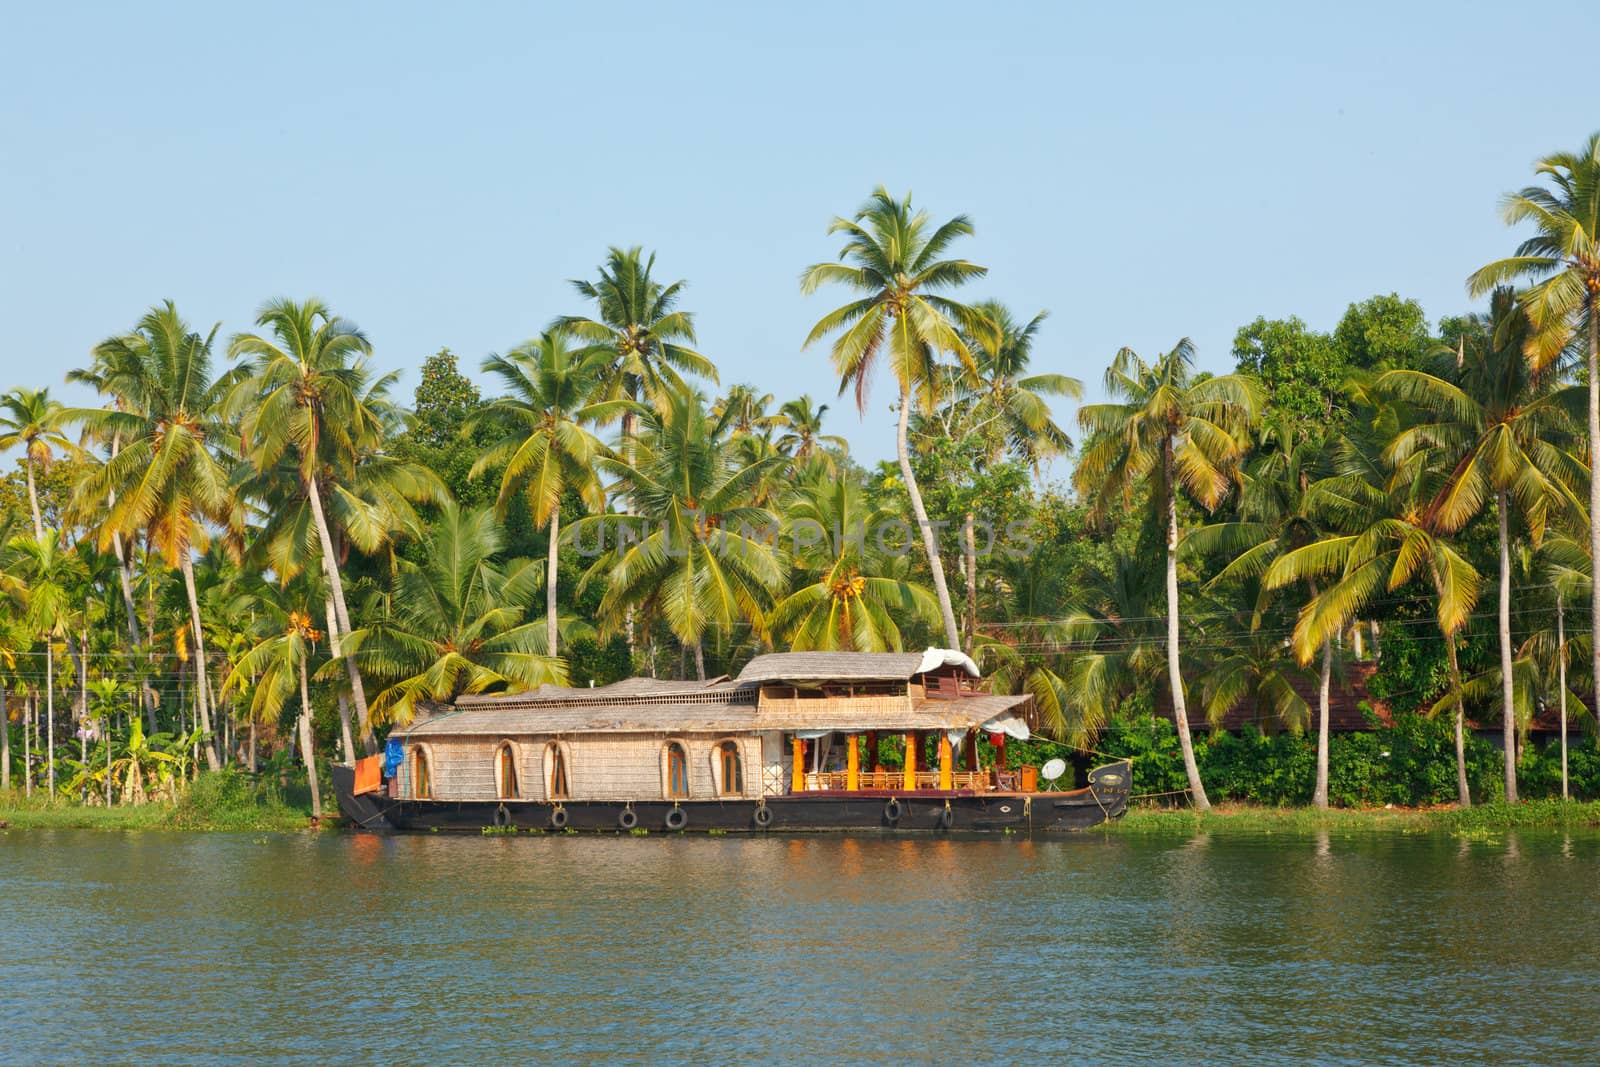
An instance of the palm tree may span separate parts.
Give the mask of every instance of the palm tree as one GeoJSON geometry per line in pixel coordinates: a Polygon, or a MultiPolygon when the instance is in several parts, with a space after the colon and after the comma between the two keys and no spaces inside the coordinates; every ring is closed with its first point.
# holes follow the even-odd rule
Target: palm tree
{"type": "MultiPolygon", "coordinates": [[[[235,518],[228,472],[213,451],[226,435],[217,410],[233,376],[212,377],[211,356],[217,325],[206,336],[190,330],[170,301],[147,312],[130,334],[104,340],[96,350],[112,368],[106,380],[115,394],[131,399],[125,410],[81,409],[71,414],[93,432],[114,436],[123,443],[119,453],[87,474],[78,487],[75,506],[86,511],[108,500],[101,529],[102,550],[109,546],[113,535],[142,533],[168,566],[181,570],[189,603],[190,625],[195,651],[195,691],[200,730],[211,733],[204,630],[194,576],[193,552],[204,552],[211,539],[211,523],[225,526],[235,518]]],[[[205,740],[206,761],[213,771],[221,766],[214,739],[205,740]]]]}
{"type": "Polygon", "coordinates": [[[1575,436],[1568,409],[1576,406],[1578,387],[1545,390],[1524,353],[1533,342],[1531,326],[1509,287],[1495,289],[1488,317],[1469,316],[1458,352],[1444,358],[1438,373],[1404,369],[1387,371],[1375,382],[1375,394],[1415,407],[1418,420],[1398,434],[1388,447],[1397,462],[1419,449],[1440,448],[1453,467],[1429,506],[1427,520],[1440,534],[1451,535],[1465,527],[1492,493],[1498,521],[1499,571],[1498,630],[1507,802],[1517,802],[1515,701],[1511,625],[1510,514],[1514,503],[1538,541],[1550,512],[1570,507],[1580,514],[1584,506],[1570,487],[1588,474],[1563,445],[1575,436]]]}
{"type": "Polygon", "coordinates": [[[525,622],[525,609],[540,584],[539,564],[526,560],[496,561],[504,543],[503,531],[490,509],[464,513],[455,504],[446,504],[432,526],[424,563],[403,563],[393,578],[389,594],[390,613],[348,636],[345,650],[388,684],[373,700],[373,715],[397,723],[409,722],[420,702],[448,702],[462,695],[502,687],[514,691],[565,680],[565,665],[548,651],[542,626],[525,622]]]}
{"type": "Polygon", "coordinates": [[[35,538],[42,539],[45,535],[37,492],[35,470],[48,470],[54,458],[54,449],[73,451],[73,445],[61,432],[68,419],[67,409],[50,397],[48,389],[33,389],[18,387],[0,396],[0,450],[22,446],[28,496],[35,538]]]}
{"type": "Polygon", "coordinates": [[[83,601],[79,594],[86,574],[77,552],[63,546],[59,531],[51,530],[38,540],[22,536],[12,537],[7,547],[11,560],[7,568],[7,582],[14,600],[20,600],[23,628],[26,633],[44,640],[48,794],[53,801],[56,790],[55,727],[54,705],[56,644],[65,642],[79,627],[83,601]]]}
{"type": "MultiPolygon", "coordinates": [[[[386,430],[386,410],[368,402],[370,379],[365,363],[372,345],[353,323],[333,315],[323,300],[312,298],[300,303],[285,299],[270,300],[258,313],[255,325],[270,329],[272,340],[256,334],[237,334],[230,343],[230,355],[248,360],[248,375],[229,396],[229,411],[241,414],[242,448],[258,472],[286,460],[293,463],[299,482],[299,496],[309,505],[341,635],[353,632],[337,552],[324,505],[324,494],[337,494],[361,457],[380,450],[386,430]]],[[[370,754],[375,748],[365,690],[356,661],[344,656],[351,692],[356,704],[362,744],[370,754]]]]}
{"type": "Polygon", "coordinates": [[[975,363],[973,372],[958,376],[955,403],[968,409],[968,421],[993,444],[989,452],[994,459],[1005,450],[1038,471],[1044,460],[1069,452],[1074,445],[1069,435],[1053,420],[1048,397],[1081,399],[1083,385],[1078,379],[1059,374],[1027,374],[1035,339],[1048,313],[1042,311],[1026,324],[1019,324],[1005,303],[993,300],[973,305],[975,316],[967,325],[964,338],[975,363]]]}
{"type": "MultiPolygon", "coordinates": [[[[563,331],[585,344],[580,356],[603,352],[607,358],[608,398],[638,401],[667,391],[685,389],[680,371],[718,380],[713,363],[689,346],[696,343],[692,314],[677,309],[678,300],[686,284],[682,279],[665,285],[653,279],[654,253],[645,258],[641,247],[626,248],[611,247],[595,281],[573,279],[570,283],[581,296],[596,303],[597,318],[566,316],[556,319],[551,328],[563,331]]],[[[637,432],[637,413],[625,408],[620,412],[625,450],[637,432]]]]}
{"type": "Polygon", "coordinates": [[[306,598],[291,595],[283,599],[302,603],[301,608],[283,609],[277,597],[263,597],[257,606],[260,612],[253,630],[254,645],[242,655],[223,683],[224,695],[249,689],[251,721],[274,723],[291,696],[297,695],[299,703],[297,726],[311,796],[313,817],[319,819],[322,815],[313,738],[308,664],[322,635],[312,624],[310,613],[302,605],[306,598]]]}
{"type": "Polygon", "coordinates": [[[930,591],[899,574],[901,558],[882,550],[875,533],[896,517],[887,507],[870,503],[860,482],[849,477],[817,477],[802,482],[783,508],[787,544],[791,545],[796,576],[794,591],[774,606],[766,622],[794,651],[901,651],[905,624],[937,622],[937,605],[930,591]]]}
{"type": "Polygon", "coordinates": [[[1074,478],[1081,492],[1095,499],[1096,513],[1130,503],[1141,488],[1153,511],[1166,526],[1166,583],[1167,663],[1176,725],[1194,804],[1201,812],[1210,808],[1193,754],[1180,660],[1177,561],[1180,541],[1177,506],[1179,492],[1187,493],[1206,510],[1213,510],[1229,492],[1248,443],[1247,433],[1259,405],[1254,381],[1233,374],[1196,381],[1192,371],[1195,348],[1186,337],[1169,352],[1148,364],[1129,348],[1121,349],[1106,372],[1105,389],[1115,402],[1084,406],[1079,413],[1080,427],[1090,435],[1074,478]]]}
{"type": "Polygon", "coordinates": [[[598,475],[597,461],[613,455],[584,425],[607,421],[628,402],[602,400],[605,373],[610,357],[607,353],[574,354],[560,331],[548,331],[539,338],[513,350],[506,356],[492,355],[483,362],[483,370],[499,377],[512,394],[491,402],[479,417],[503,426],[506,434],[479,457],[468,476],[475,477],[491,467],[504,466],[497,506],[502,517],[516,492],[526,491],[535,527],[548,529],[548,553],[546,573],[546,652],[554,656],[558,648],[557,584],[561,500],[569,490],[595,512],[604,508],[605,494],[598,475]]]}
{"type": "Polygon", "coordinates": [[[897,202],[881,185],[851,219],[835,217],[827,232],[846,234],[846,243],[837,260],[810,266],[801,277],[801,291],[809,295],[828,282],[841,284],[864,295],[826,315],[813,326],[805,346],[837,333],[830,355],[840,379],[840,394],[853,384],[859,411],[864,413],[871,379],[885,350],[900,392],[897,446],[900,467],[934,583],[948,648],[962,647],[935,533],[931,524],[911,464],[908,437],[909,420],[914,399],[920,399],[925,409],[932,407],[938,386],[937,354],[953,353],[971,370],[974,363],[959,330],[974,319],[972,310],[940,294],[986,273],[986,269],[961,259],[941,259],[955,239],[975,232],[967,216],[957,216],[934,229],[926,212],[913,210],[910,194],[897,202]]]}
{"type": "MultiPolygon", "coordinates": [[[[1503,198],[1503,215],[1507,225],[1532,224],[1536,232],[1518,245],[1515,255],[1486,265],[1468,278],[1468,291],[1478,297],[1505,283],[1525,280],[1532,283],[1520,298],[1533,330],[1526,352],[1537,370],[1556,360],[1581,328],[1586,340],[1588,397],[1587,430],[1591,451],[1600,436],[1600,250],[1600,133],[1592,134],[1577,153],[1555,153],[1537,162],[1535,172],[1550,184],[1530,186],[1503,198]]],[[[1596,709],[1600,707],[1600,644],[1597,640],[1591,650],[1596,709]]],[[[1589,515],[1600,516],[1600,482],[1590,470],[1589,515]]],[[[1589,530],[1591,559],[1600,557],[1600,521],[1594,521],[1589,530]]],[[[1591,617],[1600,623],[1600,583],[1591,589],[1591,617]]]]}
{"type": "Polygon", "coordinates": [[[837,469],[829,449],[843,454],[848,452],[848,442],[842,436],[822,434],[822,424],[829,405],[825,404],[817,405],[807,393],[798,398],[784,403],[774,417],[776,425],[782,430],[776,441],[777,450],[791,458],[793,469],[797,472],[815,460],[822,464],[828,474],[833,475],[837,469]]]}
{"type": "Polygon", "coordinates": [[[1402,455],[1356,436],[1341,440],[1338,461],[1341,472],[1312,486],[1313,508],[1331,517],[1332,524],[1342,532],[1280,554],[1267,569],[1263,583],[1269,590],[1310,579],[1328,583],[1299,611],[1291,643],[1301,662],[1307,664],[1327,640],[1346,629],[1381,596],[1391,593],[1420,578],[1429,581],[1435,594],[1437,621],[1446,646],[1450,691],[1440,705],[1454,708],[1458,798],[1463,807],[1470,804],[1465,758],[1463,686],[1455,639],[1475,607],[1481,582],[1477,570],[1428,522],[1429,506],[1442,480],[1435,451],[1421,449],[1402,455]]]}
{"type": "MultiPolygon", "coordinates": [[[[1279,652],[1275,643],[1262,644],[1260,630],[1268,598],[1260,579],[1275,560],[1288,551],[1314,543],[1330,532],[1324,517],[1316,512],[1310,486],[1331,475],[1331,434],[1322,427],[1309,427],[1289,416],[1265,418],[1259,434],[1257,456],[1246,469],[1236,518],[1201,528],[1191,535],[1190,548],[1202,553],[1221,552],[1230,560],[1206,585],[1209,589],[1234,580],[1257,593],[1249,627],[1252,643],[1248,650],[1242,646],[1213,669],[1213,675],[1252,678],[1251,687],[1260,690],[1277,669],[1271,662],[1279,652]]],[[[1317,722],[1318,735],[1313,805],[1324,810],[1328,805],[1332,636],[1323,639],[1320,655],[1317,722]]],[[[1215,723],[1226,710],[1226,695],[1243,691],[1214,678],[1207,687],[1207,714],[1215,723]]],[[[1302,711],[1282,685],[1272,680],[1270,702],[1281,718],[1297,718],[1302,711]]],[[[1317,579],[1307,577],[1310,598],[1319,593],[1317,579]]]]}
{"type": "Polygon", "coordinates": [[[594,582],[605,582],[600,612],[612,620],[638,608],[657,608],[676,638],[694,653],[698,676],[704,678],[703,640],[708,627],[727,631],[740,620],[757,627],[784,577],[770,535],[777,522],[771,511],[748,503],[759,486],[786,461],[780,455],[748,463],[730,432],[731,413],[709,417],[699,394],[672,391],[658,399],[658,406],[647,411],[631,462],[601,460],[648,526],[635,537],[629,520],[612,515],[588,516],[573,527],[574,540],[595,545],[611,530],[612,547],[598,556],[583,577],[580,592],[594,582]]]}
{"type": "Polygon", "coordinates": [[[1104,564],[1087,568],[1073,593],[1074,601],[1063,614],[1037,618],[1026,610],[1032,599],[1020,581],[1012,585],[1012,599],[1018,603],[1015,646],[988,637],[978,640],[975,651],[990,673],[995,692],[1030,693],[1039,709],[1043,731],[1077,747],[1085,747],[1108,726],[1126,699],[1157,684],[1163,667],[1163,633],[1156,607],[1161,593],[1152,571],[1139,556],[1117,554],[1104,564]]]}

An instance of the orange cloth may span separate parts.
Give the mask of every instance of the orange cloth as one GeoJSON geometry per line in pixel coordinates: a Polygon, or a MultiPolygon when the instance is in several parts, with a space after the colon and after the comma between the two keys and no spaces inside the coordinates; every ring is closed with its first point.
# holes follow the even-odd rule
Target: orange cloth
{"type": "Polygon", "coordinates": [[[354,766],[355,773],[353,792],[355,796],[380,791],[382,783],[382,769],[383,757],[379,755],[356,760],[354,766]]]}

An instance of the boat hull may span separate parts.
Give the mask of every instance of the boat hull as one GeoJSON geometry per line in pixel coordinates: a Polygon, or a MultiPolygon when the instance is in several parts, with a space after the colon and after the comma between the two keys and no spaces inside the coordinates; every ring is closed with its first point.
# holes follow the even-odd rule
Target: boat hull
{"type": "Polygon", "coordinates": [[[1087,788],[1063,792],[873,791],[800,793],[756,799],[600,801],[574,800],[559,802],[523,800],[466,801],[390,799],[379,792],[353,796],[353,769],[336,765],[332,770],[341,811],[351,828],[369,832],[483,831],[756,833],[773,832],[950,832],[1047,833],[1087,829],[1125,812],[1131,775],[1127,762],[1095,768],[1087,788]]]}

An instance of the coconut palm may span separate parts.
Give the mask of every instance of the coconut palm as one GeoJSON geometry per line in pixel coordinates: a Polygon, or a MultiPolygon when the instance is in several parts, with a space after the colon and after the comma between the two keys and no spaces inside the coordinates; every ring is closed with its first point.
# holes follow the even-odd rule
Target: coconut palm
{"type": "MultiPolygon", "coordinates": [[[[1513,256],[1490,263],[1470,276],[1467,289],[1478,297],[1505,283],[1528,281],[1530,287],[1519,296],[1533,331],[1525,350],[1537,370],[1555,361],[1581,330],[1587,357],[1587,435],[1590,442],[1600,441],[1600,260],[1600,133],[1595,134],[1575,153],[1557,153],[1539,160],[1534,171],[1549,184],[1530,186],[1503,198],[1503,215],[1507,225],[1531,224],[1536,232],[1521,243],[1513,256]]],[[[1591,648],[1595,706],[1600,709],[1600,641],[1591,648]]],[[[1590,473],[1588,509],[1591,515],[1600,515],[1600,482],[1590,473]]],[[[1600,522],[1590,523],[1590,558],[1600,557],[1600,522]]],[[[1591,618],[1600,621],[1600,586],[1591,589],[1591,618]]]]}
{"type": "Polygon", "coordinates": [[[968,422],[987,440],[994,441],[991,456],[1006,450],[1038,471],[1044,460],[1067,453],[1074,446],[1070,437],[1053,419],[1048,398],[1081,399],[1082,382],[1062,374],[1027,374],[1035,339],[1048,313],[1042,311],[1026,324],[1019,324],[1006,304],[992,300],[973,305],[974,316],[963,333],[974,364],[973,372],[957,376],[955,404],[968,408],[968,422]]]}
{"type": "MultiPolygon", "coordinates": [[[[229,435],[218,416],[220,400],[233,381],[233,375],[213,376],[211,360],[217,326],[204,336],[189,329],[171,301],[151,309],[130,333],[105,340],[96,349],[109,366],[108,387],[131,402],[122,410],[78,410],[72,414],[93,432],[114,436],[123,443],[119,453],[83,477],[75,497],[75,507],[87,511],[108,500],[100,530],[101,550],[111,545],[112,534],[142,534],[167,566],[180,569],[187,594],[194,651],[196,705],[200,730],[209,735],[212,729],[204,631],[194,574],[193,553],[206,551],[215,527],[227,528],[237,517],[228,472],[215,453],[229,435]]],[[[207,764],[213,771],[221,766],[213,737],[204,741],[207,764]]]]}
{"type": "MultiPolygon", "coordinates": [[[[230,355],[247,360],[247,375],[228,398],[229,411],[241,415],[241,447],[256,471],[265,471],[283,461],[293,464],[299,484],[297,496],[309,504],[324,573],[329,585],[341,634],[352,633],[351,618],[325,498],[347,496],[346,484],[360,459],[380,450],[393,419],[386,403],[374,404],[374,388],[366,362],[372,346],[355,324],[334,315],[323,300],[312,298],[300,303],[281,298],[266,303],[257,315],[256,326],[268,329],[271,339],[258,334],[239,334],[230,341],[230,355]]],[[[363,681],[356,662],[345,656],[346,671],[357,710],[362,744],[370,754],[375,746],[363,681]]],[[[378,398],[390,380],[387,376],[378,382],[378,398]]]]}
{"type": "Polygon", "coordinates": [[[402,563],[393,578],[388,598],[389,612],[348,636],[345,651],[388,685],[372,700],[375,718],[406,724],[422,702],[447,702],[465,694],[500,688],[515,691],[565,680],[565,665],[546,648],[544,626],[525,622],[525,610],[540,585],[539,564],[526,560],[497,561],[505,535],[490,509],[464,513],[455,504],[445,504],[431,529],[424,563],[402,563]]]}
{"type": "Polygon", "coordinates": [[[820,464],[830,476],[837,472],[832,452],[843,454],[848,453],[848,442],[842,436],[822,434],[823,419],[830,406],[826,404],[817,405],[807,393],[798,398],[784,403],[774,418],[776,426],[782,430],[775,441],[778,451],[790,457],[793,471],[799,471],[814,461],[820,464]]]}
{"type": "MultiPolygon", "coordinates": [[[[686,388],[679,371],[717,380],[715,365],[691,347],[696,341],[692,314],[678,309],[678,302],[686,283],[680,280],[664,285],[653,278],[654,254],[645,257],[641,247],[611,248],[594,281],[575,279],[570,282],[579,295],[595,303],[597,317],[569,316],[559,317],[551,327],[569,334],[586,345],[581,354],[606,353],[608,398],[641,401],[665,391],[686,388]]],[[[637,431],[637,414],[629,408],[620,411],[625,452],[637,431]]]]}
{"type": "MultiPolygon", "coordinates": [[[[1211,669],[1212,679],[1205,688],[1208,717],[1215,723],[1249,688],[1264,696],[1282,720],[1298,719],[1305,709],[1278,678],[1281,673],[1273,661],[1281,655],[1277,642],[1262,642],[1261,627],[1269,597],[1260,580],[1271,564],[1285,552],[1314,543],[1332,531],[1313,505],[1309,487],[1332,474],[1332,434],[1321,426],[1309,426],[1289,416],[1264,418],[1258,437],[1258,452],[1245,470],[1236,518],[1203,527],[1191,534],[1189,548],[1203,554],[1222,553],[1228,561],[1206,585],[1212,589],[1234,581],[1256,594],[1249,624],[1251,644],[1241,645],[1211,669]]],[[[1316,774],[1313,792],[1313,806],[1326,809],[1328,802],[1328,760],[1331,741],[1329,716],[1332,669],[1332,637],[1323,640],[1318,685],[1316,774]]],[[[1316,578],[1306,580],[1310,598],[1319,592],[1316,578]]]]}
{"type": "Polygon", "coordinates": [[[638,531],[631,520],[617,516],[588,516],[573,526],[573,538],[582,544],[610,543],[585,573],[579,592],[595,583],[605,583],[599,610],[608,621],[623,617],[631,608],[658,612],[683,647],[693,650],[698,677],[704,677],[703,638],[710,627],[727,632],[740,620],[758,627],[784,577],[770,534],[778,525],[771,511],[748,503],[759,486],[786,461],[779,455],[748,463],[730,429],[731,413],[707,415],[702,397],[692,392],[669,392],[645,415],[632,460],[602,460],[601,466],[616,478],[617,488],[634,503],[646,529],[638,531]]]}
{"type": "Polygon", "coordinates": [[[1534,341],[1531,324],[1508,287],[1493,291],[1489,316],[1469,316],[1457,353],[1445,354],[1436,373],[1405,369],[1388,371],[1375,381],[1375,394],[1413,407],[1413,421],[1387,445],[1397,463],[1418,449],[1439,449],[1452,468],[1428,508],[1427,522],[1445,536],[1462,530],[1492,496],[1497,516],[1499,557],[1498,637],[1505,758],[1505,789],[1508,802],[1517,802],[1515,701],[1511,625],[1511,560],[1510,515],[1515,505],[1537,542],[1552,511],[1583,511],[1583,503],[1571,487],[1588,477],[1580,462],[1564,446],[1575,438],[1576,426],[1570,414],[1581,403],[1578,387],[1545,389],[1524,353],[1534,341]]]}
{"type": "Polygon", "coordinates": [[[853,385],[859,410],[865,412],[869,387],[881,357],[886,355],[899,389],[897,448],[900,467],[932,575],[948,647],[959,648],[961,643],[935,531],[931,524],[911,464],[907,429],[914,401],[930,410],[938,395],[938,354],[948,352],[975,369],[960,329],[974,319],[971,309],[941,294],[985,274],[987,269],[964,260],[941,258],[957,238],[973,234],[973,225],[964,214],[933,228],[926,212],[913,210],[910,194],[897,201],[880,185],[851,219],[835,217],[827,232],[847,236],[837,261],[815,264],[802,273],[801,291],[809,295],[828,283],[841,284],[863,295],[822,317],[807,335],[806,346],[836,334],[830,356],[840,379],[840,394],[853,385]]]}
{"type": "Polygon", "coordinates": [[[1312,486],[1312,506],[1342,532],[1280,554],[1267,569],[1263,581],[1268,590],[1315,579],[1323,588],[1300,610],[1292,636],[1293,649],[1302,663],[1307,663],[1327,641],[1361,617],[1377,599],[1419,580],[1429,583],[1435,596],[1436,619],[1448,654],[1449,692],[1435,709],[1453,708],[1459,801],[1464,807],[1470,804],[1465,758],[1463,685],[1457,653],[1457,637],[1476,603],[1481,582],[1478,572],[1429,522],[1430,504],[1443,480],[1437,450],[1419,449],[1404,454],[1382,448],[1380,442],[1352,435],[1341,440],[1337,459],[1339,473],[1312,486]]]}
{"type": "Polygon", "coordinates": [[[258,603],[258,616],[251,633],[256,642],[239,659],[222,685],[225,696],[249,690],[251,720],[274,724],[291,697],[298,697],[297,728],[308,780],[314,819],[322,815],[313,737],[310,686],[311,662],[324,635],[314,627],[307,605],[315,599],[302,590],[285,590],[283,597],[262,597],[258,603]],[[301,606],[286,609],[281,605],[285,602],[301,606]]]}
{"type": "Polygon", "coordinates": [[[1085,747],[1112,721],[1125,700],[1158,684],[1163,664],[1163,631],[1157,611],[1161,591],[1153,570],[1137,556],[1118,554],[1103,564],[1087,568],[1067,610],[1041,618],[1026,612],[1031,598],[1020,582],[1011,583],[1012,598],[1021,608],[1013,624],[1016,646],[987,637],[979,638],[974,651],[991,674],[995,692],[1030,693],[1038,707],[1044,732],[1076,746],[1085,747]]]}
{"type": "Polygon", "coordinates": [[[49,396],[49,390],[18,387],[0,396],[0,450],[22,447],[29,503],[35,538],[44,538],[44,529],[36,485],[36,470],[48,470],[54,459],[55,449],[72,452],[73,444],[62,432],[68,420],[68,410],[49,396]]]}
{"type": "Polygon", "coordinates": [[[1203,508],[1212,511],[1229,493],[1248,444],[1248,431],[1258,408],[1257,385],[1249,378],[1232,375],[1196,380],[1193,374],[1194,346],[1186,337],[1170,351],[1149,364],[1128,348],[1121,349],[1106,372],[1105,387],[1113,402],[1084,406],[1079,413],[1080,427],[1089,435],[1074,481],[1102,516],[1110,508],[1129,505],[1140,491],[1166,529],[1166,595],[1168,675],[1180,745],[1195,807],[1204,812],[1210,805],[1199,777],[1190,735],[1180,661],[1177,562],[1179,547],[1178,496],[1185,492],[1203,508]]]}
{"type": "Polygon", "coordinates": [[[8,544],[7,582],[15,602],[19,601],[23,631],[44,643],[48,794],[53,800],[56,790],[55,728],[54,699],[56,687],[55,657],[57,648],[78,630],[82,617],[85,572],[77,552],[63,546],[59,531],[52,530],[37,539],[21,536],[13,537],[8,544]]]}
{"type": "Polygon", "coordinates": [[[604,508],[605,494],[598,475],[598,460],[613,455],[585,426],[610,420],[628,402],[602,399],[610,356],[602,351],[580,355],[569,349],[564,333],[549,331],[504,356],[492,355],[483,362],[483,370],[498,377],[511,393],[490,403],[478,417],[504,428],[504,435],[485,450],[469,472],[472,478],[493,467],[504,467],[496,506],[503,517],[516,493],[525,491],[535,527],[548,529],[548,553],[546,571],[546,652],[555,656],[558,646],[557,582],[561,500],[570,491],[595,512],[604,508]]]}
{"type": "Polygon", "coordinates": [[[769,629],[794,651],[902,651],[906,624],[937,624],[937,604],[931,592],[905,578],[902,558],[883,550],[876,533],[896,517],[888,508],[870,503],[861,484],[850,477],[814,477],[802,482],[783,508],[785,543],[790,546],[795,570],[794,591],[774,606],[767,618],[769,629]]]}

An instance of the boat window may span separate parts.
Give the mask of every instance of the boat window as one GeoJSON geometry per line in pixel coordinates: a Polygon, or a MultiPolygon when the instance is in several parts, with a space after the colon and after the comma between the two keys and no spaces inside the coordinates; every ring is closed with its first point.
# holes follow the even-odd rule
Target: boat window
{"type": "Polygon", "coordinates": [[[689,797],[688,764],[685,751],[681,744],[673,742],[667,745],[666,759],[667,763],[667,796],[674,799],[689,797]]]}
{"type": "Polygon", "coordinates": [[[553,799],[567,799],[570,795],[570,786],[569,775],[564,752],[559,744],[552,742],[548,744],[547,764],[549,771],[549,783],[548,798],[553,799]]]}
{"type": "Polygon", "coordinates": [[[413,763],[413,797],[417,799],[432,799],[431,769],[427,753],[420,747],[414,750],[413,763]]]}
{"type": "Polygon", "coordinates": [[[511,742],[507,741],[501,743],[497,751],[496,771],[498,796],[503,799],[518,798],[519,791],[514,748],[511,742]]]}
{"type": "Polygon", "coordinates": [[[743,794],[742,767],[737,743],[730,740],[718,746],[721,774],[721,791],[723,795],[739,796],[743,794]]]}

